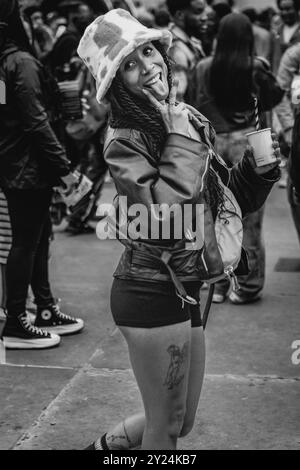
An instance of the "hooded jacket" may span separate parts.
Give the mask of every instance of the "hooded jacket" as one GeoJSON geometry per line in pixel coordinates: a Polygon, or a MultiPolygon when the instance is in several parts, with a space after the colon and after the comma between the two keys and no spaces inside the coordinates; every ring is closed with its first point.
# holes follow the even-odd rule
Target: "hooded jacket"
{"type": "Polygon", "coordinates": [[[50,187],[59,184],[59,177],[67,175],[70,169],[70,164],[50,125],[45,104],[45,98],[43,89],[41,64],[32,56],[28,53],[20,50],[13,42],[8,40],[1,46],[0,57],[0,80],[5,84],[6,92],[6,104],[0,105],[0,183],[2,187],[20,189],[33,189],[50,187]]]}

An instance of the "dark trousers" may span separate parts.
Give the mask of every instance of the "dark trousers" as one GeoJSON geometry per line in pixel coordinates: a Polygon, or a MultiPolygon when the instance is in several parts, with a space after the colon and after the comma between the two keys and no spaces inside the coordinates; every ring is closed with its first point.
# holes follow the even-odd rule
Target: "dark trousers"
{"type": "Polygon", "coordinates": [[[288,198],[290,205],[293,219],[294,223],[297,233],[299,240],[299,244],[300,242],[300,205],[295,202],[293,194],[293,185],[291,179],[289,178],[287,190],[288,192],[288,198]]]}
{"type": "Polygon", "coordinates": [[[8,257],[6,271],[7,297],[7,309],[9,317],[15,317],[26,311],[26,300],[30,284],[35,297],[35,301],[38,307],[44,308],[54,303],[49,283],[48,268],[49,247],[51,231],[51,223],[49,214],[49,210],[52,193],[52,189],[38,190],[30,190],[4,189],[3,190],[7,199],[9,214],[11,220],[12,234],[12,246],[8,257]]]}

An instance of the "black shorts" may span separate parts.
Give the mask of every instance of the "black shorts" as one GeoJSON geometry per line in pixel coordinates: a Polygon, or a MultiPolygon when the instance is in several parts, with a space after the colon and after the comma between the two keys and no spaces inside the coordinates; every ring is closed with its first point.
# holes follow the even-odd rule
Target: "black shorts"
{"type": "MultiPolygon", "coordinates": [[[[174,286],[172,282],[163,282],[159,283],[143,281],[125,280],[115,278],[111,290],[111,311],[116,325],[121,326],[147,328],[166,326],[191,320],[191,327],[197,327],[202,326],[200,307],[191,305],[186,303],[182,304],[182,300],[176,295],[174,286]]],[[[184,283],[187,294],[199,301],[201,282],[194,281],[184,283]]]]}

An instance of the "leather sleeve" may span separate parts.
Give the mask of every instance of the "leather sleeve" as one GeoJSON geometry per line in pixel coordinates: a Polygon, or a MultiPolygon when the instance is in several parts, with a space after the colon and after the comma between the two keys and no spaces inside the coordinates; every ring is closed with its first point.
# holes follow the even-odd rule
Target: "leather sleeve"
{"type": "Polygon", "coordinates": [[[108,164],[118,192],[119,196],[127,196],[129,205],[140,203],[145,205],[149,211],[152,204],[167,204],[171,207],[174,203],[180,205],[193,203],[197,201],[202,190],[203,178],[209,168],[209,158],[207,145],[179,134],[169,134],[163,151],[157,166],[153,163],[145,145],[141,142],[119,138],[112,140],[106,149],[104,156],[108,164]]]}
{"type": "Polygon", "coordinates": [[[35,59],[28,55],[18,59],[15,66],[14,75],[12,82],[14,85],[14,98],[19,115],[23,123],[24,131],[29,134],[37,155],[42,160],[42,165],[54,175],[59,176],[63,176],[69,173],[70,163],[65,154],[64,150],[58,141],[50,125],[43,101],[39,71],[39,67],[35,59]]]}
{"type": "Polygon", "coordinates": [[[281,87],[273,74],[270,69],[267,61],[262,59],[256,58],[253,75],[254,77],[254,81],[258,89],[259,101],[259,105],[262,112],[265,112],[270,110],[280,103],[284,95],[284,91],[281,87]]]}
{"type": "Polygon", "coordinates": [[[265,202],[275,182],[277,182],[280,178],[280,170],[278,167],[264,175],[257,175],[245,156],[240,162],[231,169],[229,188],[233,193],[242,211],[243,218],[249,213],[254,212],[261,208],[265,202]]]}

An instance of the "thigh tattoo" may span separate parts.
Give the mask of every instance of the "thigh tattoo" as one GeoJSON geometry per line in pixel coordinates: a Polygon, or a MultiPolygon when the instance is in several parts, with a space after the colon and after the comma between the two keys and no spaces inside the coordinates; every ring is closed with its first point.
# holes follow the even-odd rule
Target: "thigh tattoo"
{"type": "Polygon", "coordinates": [[[177,386],[183,381],[184,377],[184,373],[182,373],[182,366],[186,359],[188,352],[188,342],[186,342],[181,349],[175,345],[170,345],[167,350],[170,356],[170,363],[164,383],[164,384],[170,391],[177,386]]]}

